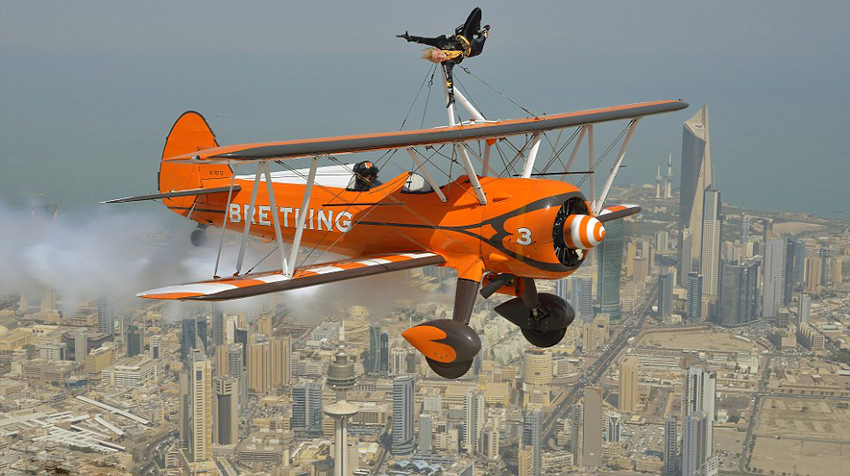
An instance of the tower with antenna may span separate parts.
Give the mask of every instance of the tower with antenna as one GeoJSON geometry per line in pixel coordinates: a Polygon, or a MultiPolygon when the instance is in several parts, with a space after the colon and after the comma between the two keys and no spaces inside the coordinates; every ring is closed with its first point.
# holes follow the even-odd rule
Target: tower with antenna
{"type": "Polygon", "coordinates": [[[659,166],[658,165],[657,171],[656,178],[655,176],[656,189],[656,193],[655,198],[658,199],[662,197],[661,195],[662,185],[662,177],[660,171],[661,167],[659,166]]]}
{"type": "Polygon", "coordinates": [[[667,168],[667,172],[665,177],[664,190],[664,198],[672,198],[672,188],[673,178],[672,157],[672,153],[668,154],[667,168]]]}

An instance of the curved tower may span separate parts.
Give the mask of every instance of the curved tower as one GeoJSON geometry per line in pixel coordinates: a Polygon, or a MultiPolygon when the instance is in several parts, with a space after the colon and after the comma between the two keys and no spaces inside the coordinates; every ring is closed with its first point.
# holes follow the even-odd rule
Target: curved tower
{"type": "Polygon", "coordinates": [[[692,243],[690,256],[680,256],[681,260],[689,259],[699,261],[702,248],[703,201],[705,191],[713,184],[710,152],[708,110],[707,105],[701,108],[696,114],[684,123],[682,147],[682,164],[680,186],[680,222],[679,227],[681,240],[681,231],[686,229],[691,230],[692,243]]]}

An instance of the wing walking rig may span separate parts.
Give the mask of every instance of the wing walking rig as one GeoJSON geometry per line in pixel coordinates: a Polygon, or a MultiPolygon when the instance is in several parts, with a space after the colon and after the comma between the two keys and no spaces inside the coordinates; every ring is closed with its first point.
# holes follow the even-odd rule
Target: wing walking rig
{"type": "Polygon", "coordinates": [[[172,211],[199,223],[191,238],[195,245],[205,241],[204,229],[212,225],[242,233],[234,275],[218,277],[219,258],[210,280],[169,286],[139,293],[139,297],[169,300],[217,301],[241,298],[430,265],[456,268],[458,279],[452,318],[428,321],[407,330],[401,335],[424,355],[431,368],[442,377],[455,378],[465,374],[482,345],[476,333],[468,325],[477,294],[487,298],[496,293],[514,296],[494,309],[519,328],[528,341],[542,348],[558,344],[576,315],[569,304],[555,295],[536,292],[535,279],[560,279],[573,273],[585,260],[589,250],[604,241],[606,222],[640,212],[639,205],[603,206],[638,123],[646,116],[678,111],[687,107],[683,101],[656,101],[514,120],[488,121],[459,90],[454,90],[455,101],[471,118],[458,123],[454,102],[447,101],[448,126],[428,129],[220,146],[202,115],[189,111],[178,119],[167,138],[160,167],[158,193],[115,200],[106,203],[159,199],[172,211]],[[411,157],[414,170],[367,189],[356,189],[352,167],[336,158],[348,154],[403,150],[411,157]],[[602,159],[594,154],[594,126],[613,121],[628,121],[610,171],[597,196],[592,173],[602,159]],[[247,243],[250,234],[275,243],[281,259],[279,270],[242,273],[247,243]],[[546,132],[574,130],[561,152],[572,146],[563,172],[547,173],[557,157],[553,143],[553,157],[542,167],[536,163],[546,132]],[[501,141],[517,137],[527,138],[505,169],[519,167],[517,177],[496,176],[491,160],[501,141]],[[566,179],[584,141],[587,145],[590,201],[566,179]],[[424,165],[444,158],[460,164],[464,174],[441,186],[424,165]],[[298,260],[303,247],[343,255],[344,259],[316,264],[298,260]],[[251,163],[257,168],[253,175],[235,175],[233,167],[251,163]],[[310,161],[307,169],[290,166],[299,159],[310,161]],[[271,161],[287,169],[271,173],[271,161]],[[334,165],[319,167],[320,160],[334,165]]]}

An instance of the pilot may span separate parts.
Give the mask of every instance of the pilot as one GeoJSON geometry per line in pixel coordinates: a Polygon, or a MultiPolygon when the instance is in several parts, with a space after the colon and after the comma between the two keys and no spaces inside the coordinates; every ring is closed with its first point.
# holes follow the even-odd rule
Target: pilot
{"type": "Polygon", "coordinates": [[[479,55],[483,50],[484,44],[487,38],[490,26],[486,24],[482,29],[480,24],[482,13],[481,9],[476,7],[470,14],[465,23],[457,27],[453,36],[441,35],[437,37],[422,37],[409,35],[407,31],[403,34],[396,36],[412,42],[433,46],[424,53],[423,58],[444,66],[446,84],[449,94],[448,108],[454,101],[453,90],[453,66],[462,62],[465,58],[479,55]]]}
{"type": "Polygon", "coordinates": [[[366,191],[376,186],[381,185],[381,182],[377,179],[379,170],[371,161],[361,161],[356,164],[353,169],[356,179],[353,190],[358,191],[366,191]]]}

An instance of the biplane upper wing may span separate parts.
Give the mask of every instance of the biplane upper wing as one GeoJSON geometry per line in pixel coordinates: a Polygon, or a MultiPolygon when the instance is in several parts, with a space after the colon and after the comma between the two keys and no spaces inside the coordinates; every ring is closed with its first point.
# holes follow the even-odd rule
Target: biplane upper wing
{"type": "Polygon", "coordinates": [[[257,160],[284,159],[391,149],[419,145],[448,143],[497,137],[503,137],[618,120],[629,119],[685,109],[689,105],[681,101],[656,101],[523,119],[508,120],[458,125],[449,127],[371,134],[247,144],[241,144],[209,148],[164,159],[164,161],[211,163],[232,162],[244,162],[257,160]]]}
{"type": "Polygon", "coordinates": [[[404,253],[383,254],[324,263],[296,269],[292,278],[286,278],[281,270],[241,275],[233,277],[169,286],[138,293],[137,297],[166,300],[183,300],[214,301],[235,299],[323,284],[364,276],[445,263],[445,259],[438,254],[425,251],[404,253]]]}

